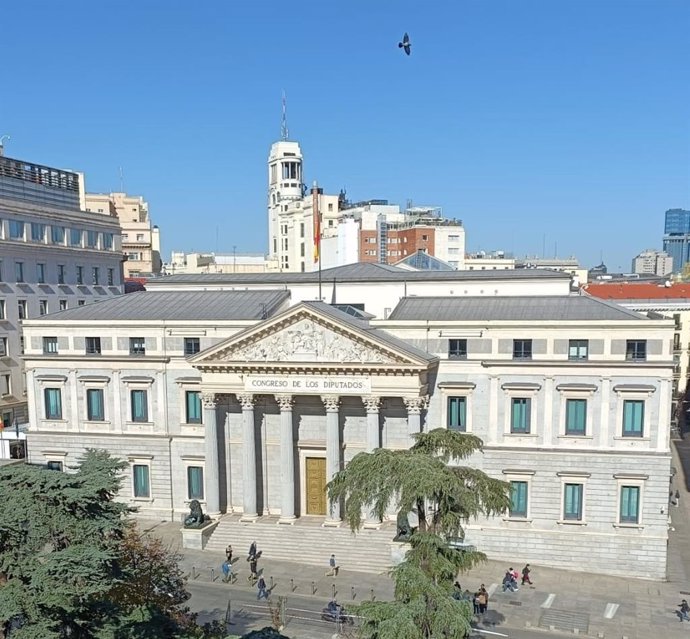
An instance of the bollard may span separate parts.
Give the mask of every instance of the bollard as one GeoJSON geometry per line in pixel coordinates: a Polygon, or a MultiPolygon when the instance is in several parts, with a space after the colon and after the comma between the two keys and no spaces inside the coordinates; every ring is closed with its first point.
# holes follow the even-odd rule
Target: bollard
{"type": "Polygon", "coordinates": [[[351,598],[353,601],[356,597],[356,590],[355,586],[351,586],[351,598]]]}
{"type": "Polygon", "coordinates": [[[291,587],[291,591],[294,592],[296,588],[294,584],[294,580],[292,577],[290,580],[291,587]]]}
{"type": "Polygon", "coordinates": [[[371,601],[373,602],[375,599],[374,589],[373,588],[370,590],[371,596],[371,601]]]}
{"type": "Polygon", "coordinates": [[[315,583],[313,580],[311,583],[312,594],[313,596],[316,592],[316,588],[315,583]]]}
{"type": "Polygon", "coordinates": [[[215,576],[215,572],[214,568],[211,568],[211,579],[212,583],[215,582],[216,578],[215,576]]]}
{"type": "Polygon", "coordinates": [[[274,579],[272,575],[270,577],[270,590],[273,590],[274,586],[274,579]]]}
{"type": "Polygon", "coordinates": [[[192,580],[195,580],[197,577],[195,566],[192,566],[192,570],[191,574],[192,576],[192,580]]]}
{"type": "Polygon", "coordinates": [[[336,584],[334,583],[332,586],[332,595],[333,599],[335,599],[337,592],[336,588],[336,584]]]}

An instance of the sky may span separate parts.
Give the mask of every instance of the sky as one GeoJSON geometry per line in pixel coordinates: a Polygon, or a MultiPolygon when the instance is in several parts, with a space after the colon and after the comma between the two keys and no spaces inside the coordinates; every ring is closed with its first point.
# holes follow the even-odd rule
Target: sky
{"type": "Polygon", "coordinates": [[[464,220],[468,250],[503,250],[517,255],[576,256],[585,267],[604,259],[610,270],[629,270],[632,257],[645,248],[661,248],[664,210],[690,205],[690,0],[361,0],[335,1],[155,0],[35,0],[0,4],[0,38],[4,61],[0,69],[0,136],[7,133],[6,156],[85,172],[88,192],[120,191],[120,166],[126,192],[147,198],[153,222],[161,228],[164,261],[172,251],[261,252],[267,251],[267,160],[270,144],[280,138],[282,90],[286,92],[289,138],[300,142],[305,159],[305,182],[316,180],[330,194],[345,188],[350,200],[387,199],[393,203],[441,206],[445,215],[464,220]],[[413,42],[409,58],[396,45],[405,30],[413,42]]]}

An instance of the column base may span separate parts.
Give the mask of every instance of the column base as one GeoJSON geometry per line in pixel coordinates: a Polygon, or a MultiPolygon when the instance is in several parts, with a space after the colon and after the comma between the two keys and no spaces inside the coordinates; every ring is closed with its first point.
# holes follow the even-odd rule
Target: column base
{"type": "Polygon", "coordinates": [[[294,525],[297,520],[297,517],[293,516],[288,516],[290,517],[280,517],[277,523],[280,525],[294,525]]]}
{"type": "Polygon", "coordinates": [[[370,521],[365,521],[363,524],[363,529],[370,529],[376,530],[380,529],[382,525],[381,521],[372,520],[370,521]]]}
{"type": "Polygon", "coordinates": [[[250,514],[242,514],[240,518],[240,522],[243,523],[254,523],[259,519],[259,515],[256,513],[252,513],[254,514],[248,513],[250,514]]]}
{"type": "Polygon", "coordinates": [[[342,520],[340,519],[326,519],[322,525],[324,527],[340,527],[342,524],[342,520]]]}

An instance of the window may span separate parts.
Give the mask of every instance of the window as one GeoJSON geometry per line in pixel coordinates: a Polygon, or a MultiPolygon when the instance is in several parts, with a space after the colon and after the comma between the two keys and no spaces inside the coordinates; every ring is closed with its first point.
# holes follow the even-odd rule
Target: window
{"type": "Polygon", "coordinates": [[[45,238],[45,224],[35,223],[31,222],[31,240],[35,242],[43,242],[45,238]]]}
{"type": "Polygon", "coordinates": [[[149,466],[142,464],[135,464],[132,466],[133,478],[133,494],[135,498],[150,498],[149,466]]]}
{"type": "Polygon", "coordinates": [[[0,397],[5,396],[11,395],[11,377],[9,373],[0,375],[0,397]]]}
{"type": "Polygon", "coordinates": [[[640,486],[622,486],[620,496],[620,523],[628,523],[639,524],[640,489],[640,486]]]}
{"type": "Polygon", "coordinates": [[[0,357],[4,357],[8,355],[8,338],[6,337],[0,337],[0,357]]]}
{"type": "Polygon", "coordinates": [[[25,281],[24,280],[24,266],[23,262],[15,262],[15,274],[16,282],[20,283],[25,281]]]}
{"type": "Polygon", "coordinates": [[[37,263],[36,268],[37,266],[37,282],[40,283],[45,283],[45,264],[41,263],[37,263]]]}
{"type": "Polygon", "coordinates": [[[101,342],[100,337],[86,337],[86,354],[96,354],[101,355],[101,342]]]}
{"type": "Polygon", "coordinates": [[[81,246],[82,240],[82,231],[78,229],[70,229],[69,237],[70,245],[73,246],[81,246]]]}
{"type": "Polygon", "coordinates": [[[141,337],[130,337],[129,340],[129,349],[130,355],[134,355],[141,356],[145,355],[145,338],[141,337]]]}
{"type": "Polygon", "coordinates": [[[100,281],[100,271],[99,267],[92,267],[92,283],[95,285],[99,285],[100,281]]]}
{"type": "Polygon", "coordinates": [[[566,399],[566,420],[565,435],[585,435],[586,431],[586,417],[587,401],[584,399],[566,399]]]}
{"type": "Polygon", "coordinates": [[[466,412],[466,397],[448,397],[448,419],[447,428],[450,430],[465,432],[467,427],[466,412]]]}
{"type": "Polygon", "coordinates": [[[67,300],[63,299],[59,300],[59,310],[65,310],[69,307],[68,306],[67,300]]]}
{"type": "Polygon", "coordinates": [[[184,338],[184,355],[186,356],[193,355],[200,352],[200,339],[195,337],[184,338]]]}
{"type": "Polygon", "coordinates": [[[305,225],[304,223],[300,223],[300,238],[304,238],[305,236],[305,225]]]}
{"type": "Polygon", "coordinates": [[[87,421],[104,421],[105,417],[104,412],[104,396],[103,389],[87,389],[86,395],[87,397],[87,421]]]}
{"type": "Polygon", "coordinates": [[[510,481],[510,503],[509,516],[512,518],[527,518],[528,493],[528,482],[524,481],[510,481]]]}
{"type": "Polygon", "coordinates": [[[64,239],[65,231],[64,227],[56,226],[51,226],[51,239],[53,244],[64,244],[64,239]]]}
{"type": "Polygon", "coordinates": [[[112,250],[113,246],[113,237],[114,237],[112,233],[103,233],[103,248],[106,250],[112,250]]]}
{"type": "Polygon", "coordinates": [[[582,521],[583,501],[583,484],[577,483],[566,483],[564,486],[564,504],[563,519],[573,521],[582,521]]]}
{"type": "Polygon", "coordinates": [[[623,405],[623,437],[643,437],[644,412],[644,400],[624,400],[623,405]]]}
{"type": "Polygon", "coordinates": [[[43,337],[43,354],[56,355],[58,354],[58,337],[43,337]]]}
{"type": "Polygon", "coordinates": [[[107,285],[112,286],[114,283],[114,269],[112,268],[108,268],[107,271],[107,285]]]}
{"type": "Polygon", "coordinates": [[[569,340],[569,345],[568,356],[569,360],[584,360],[588,359],[588,340],[573,339],[575,340],[569,340]]]}
{"type": "Polygon", "coordinates": [[[200,500],[204,500],[204,491],[203,468],[198,466],[188,466],[187,472],[188,499],[191,500],[195,499],[200,500]]]}
{"type": "Polygon", "coordinates": [[[638,361],[642,361],[646,360],[646,340],[626,340],[626,360],[638,361]]]}
{"type": "Polygon", "coordinates": [[[9,239],[18,240],[24,240],[24,223],[20,221],[14,220],[9,220],[9,239]]]}
{"type": "Polygon", "coordinates": [[[48,470],[63,472],[63,463],[60,461],[47,461],[47,462],[46,466],[48,470]]]}
{"type": "Polygon", "coordinates": [[[65,282],[65,266],[61,264],[59,264],[57,268],[58,268],[58,283],[60,284],[64,284],[65,282]]]}
{"type": "Polygon", "coordinates": [[[531,405],[531,398],[513,398],[511,402],[511,433],[528,434],[530,433],[531,405]]]}
{"type": "Polygon", "coordinates": [[[201,424],[202,420],[201,409],[200,392],[196,391],[186,391],[185,395],[186,417],[186,423],[191,424],[201,424]]]}
{"type": "Polygon", "coordinates": [[[513,342],[513,359],[523,359],[527,360],[532,358],[532,339],[514,339],[513,342]]]}
{"type": "Polygon", "coordinates": [[[18,315],[19,319],[26,319],[28,318],[27,309],[27,301],[25,300],[18,300],[18,315]]]}
{"type": "Polygon", "coordinates": [[[144,234],[136,234],[136,241],[139,242],[143,242],[144,240],[144,234]]]}
{"type": "Polygon", "coordinates": [[[79,300],[78,301],[78,306],[84,306],[85,304],[85,300],[81,299],[79,300]]]}
{"type": "Polygon", "coordinates": [[[131,406],[131,418],[132,422],[148,422],[148,415],[147,394],[147,390],[133,390],[130,392],[131,406]]]}
{"type": "Polygon", "coordinates": [[[428,241],[429,238],[428,235],[422,235],[422,241],[428,241]]]}
{"type": "Polygon", "coordinates": [[[55,419],[59,420],[62,419],[61,400],[61,390],[58,388],[44,388],[44,401],[45,419],[55,419]]]}
{"type": "Polygon", "coordinates": [[[87,244],[87,248],[96,248],[98,241],[98,232],[89,230],[86,232],[87,244]]]}
{"type": "Polygon", "coordinates": [[[77,280],[77,284],[81,285],[84,283],[83,280],[83,266],[77,266],[76,269],[77,280]]]}
{"type": "Polygon", "coordinates": [[[5,311],[5,300],[0,300],[0,319],[5,319],[6,316],[5,311]]]}
{"type": "Polygon", "coordinates": [[[467,359],[467,339],[449,339],[449,348],[448,355],[449,359],[467,359]]]}
{"type": "Polygon", "coordinates": [[[44,299],[40,300],[39,301],[39,315],[46,315],[48,312],[48,301],[44,299]]]}

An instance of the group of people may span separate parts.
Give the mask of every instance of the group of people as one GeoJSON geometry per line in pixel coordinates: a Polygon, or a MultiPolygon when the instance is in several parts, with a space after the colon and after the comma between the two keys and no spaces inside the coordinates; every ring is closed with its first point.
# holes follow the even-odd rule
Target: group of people
{"type": "MultiPolygon", "coordinates": [[[[514,592],[518,591],[518,579],[521,575],[511,567],[505,573],[502,584],[503,591],[509,591],[514,592]]],[[[521,580],[522,587],[526,584],[533,585],[530,576],[531,571],[529,563],[522,569],[521,580]]]]}
{"type": "MultiPolygon", "coordinates": [[[[263,575],[259,575],[258,568],[258,561],[261,555],[261,551],[258,551],[256,541],[252,541],[250,545],[247,557],[247,562],[249,562],[249,573],[247,580],[251,583],[256,583],[258,591],[257,595],[257,599],[268,598],[270,594],[270,590],[268,589],[263,575]]],[[[233,568],[233,550],[232,545],[228,545],[225,552],[226,556],[226,560],[222,565],[223,581],[227,583],[234,583],[236,579],[233,568]]]]}

